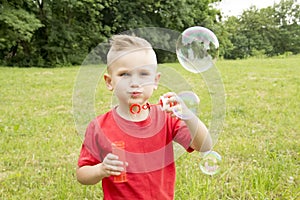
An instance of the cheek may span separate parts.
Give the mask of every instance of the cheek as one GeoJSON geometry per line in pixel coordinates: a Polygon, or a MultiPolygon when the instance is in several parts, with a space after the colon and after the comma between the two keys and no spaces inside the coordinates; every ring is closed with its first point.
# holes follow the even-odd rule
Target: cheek
{"type": "Polygon", "coordinates": [[[144,90],[147,96],[151,96],[152,95],[154,90],[154,86],[152,85],[148,85],[150,86],[145,87],[144,90]]]}
{"type": "Polygon", "coordinates": [[[157,84],[156,83],[155,77],[151,76],[149,77],[142,77],[140,81],[141,82],[140,85],[144,87],[150,87],[154,88],[152,87],[157,84]]]}
{"type": "Polygon", "coordinates": [[[122,94],[127,92],[129,87],[129,84],[127,80],[118,80],[120,81],[116,82],[114,87],[115,93],[122,94]]]}
{"type": "Polygon", "coordinates": [[[124,88],[125,87],[127,83],[125,79],[116,78],[115,80],[114,78],[113,84],[115,89],[120,88],[124,88]]]}

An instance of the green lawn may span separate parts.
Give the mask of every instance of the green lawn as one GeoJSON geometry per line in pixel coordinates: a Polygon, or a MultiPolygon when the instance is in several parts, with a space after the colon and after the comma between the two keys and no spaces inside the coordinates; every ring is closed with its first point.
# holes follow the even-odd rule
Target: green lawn
{"type": "MultiPolygon", "coordinates": [[[[198,166],[199,160],[199,153],[185,154],[177,160],[176,199],[188,200],[209,199],[300,199],[299,189],[300,181],[299,171],[300,167],[300,113],[300,56],[292,56],[287,58],[253,59],[234,61],[218,61],[217,65],[221,73],[226,93],[226,116],[223,129],[218,138],[214,149],[222,155],[221,173],[211,177],[201,173],[198,166]]],[[[75,129],[72,108],[72,93],[79,67],[46,69],[34,68],[14,68],[0,67],[0,195],[0,199],[102,199],[101,184],[94,186],[82,186],[76,180],[75,171],[82,138],[78,134],[75,129]]],[[[168,64],[180,72],[199,93],[201,100],[201,110],[200,115],[204,122],[209,124],[210,112],[210,103],[209,94],[206,90],[199,75],[190,74],[186,72],[177,64],[168,64]]],[[[110,93],[101,88],[96,91],[95,103],[98,115],[109,108],[110,93]]]]}

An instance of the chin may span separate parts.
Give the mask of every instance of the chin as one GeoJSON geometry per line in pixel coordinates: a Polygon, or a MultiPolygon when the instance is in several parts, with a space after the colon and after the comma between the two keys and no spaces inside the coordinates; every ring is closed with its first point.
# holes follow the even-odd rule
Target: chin
{"type": "Polygon", "coordinates": [[[129,102],[129,105],[136,104],[142,105],[146,103],[146,101],[139,99],[131,99],[127,102],[129,102]]]}

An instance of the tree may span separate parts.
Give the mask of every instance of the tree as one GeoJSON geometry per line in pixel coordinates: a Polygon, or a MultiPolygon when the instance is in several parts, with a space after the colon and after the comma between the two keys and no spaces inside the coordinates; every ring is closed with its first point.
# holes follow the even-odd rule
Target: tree
{"type": "Polygon", "coordinates": [[[23,56],[29,56],[30,52],[30,48],[31,48],[29,44],[34,34],[37,29],[43,26],[39,19],[36,18],[35,15],[22,8],[17,4],[13,6],[12,2],[8,3],[7,1],[4,1],[0,8],[1,15],[0,16],[0,47],[1,51],[0,56],[6,60],[6,61],[11,60],[15,60],[23,56]],[[17,56],[17,51],[19,53],[17,56]]]}
{"type": "Polygon", "coordinates": [[[279,28],[278,29],[278,36],[275,41],[274,39],[274,44],[275,54],[282,54],[289,51],[294,53],[295,54],[300,53],[300,5],[295,3],[297,2],[293,0],[281,0],[281,2],[280,3],[275,5],[274,7],[275,13],[274,12],[274,17],[279,28]]]}
{"type": "Polygon", "coordinates": [[[233,46],[232,48],[227,50],[224,57],[233,59],[240,58],[245,58],[251,56],[264,55],[271,56],[285,53],[286,52],[291,52],[295,54],[300,53],[300,19],[299,21],[300,12],[299,5],[292,0],[283,0],[278,4],[274,4],[274,6],[258,10],[257,8],[253,6],[243,12],[239,18],[235,17],[230,18],[223,24],[229,34],[229,38],[233,46]]]}
{"type": "Polygon", "coordinates": [[[224,22],[224,26],[226,30],[228,33],[228,37],[231,42],[232,46],[229,48],[227,48],[224,54],[224,57],[229,59],[244,58],[246,54],[247,50],[247,46],[245,44],[247,43],[247,39],[245,35],[244,35],[239,32],[244,29],[240,26],[240,22],[238,18],[233,16],[231,17],[230,17],[224,22]]]}
{"type": "MultiPolygon", "coordinates": [[[[210,4],[219,0],[206,0],[202,1],[196,0],[164,1],[160,0],[138,0],[134,1],[128,0],[123,0],[106,10],[107,15],[105,15],[105,23],[109,25],[113,30],[113,34],[136,28],[147,27],[156,27],[165,28],[181,32],[187,28],[193,26],[203,26],[212,29],[213,31],[218,30],[216,25],[217,23],[216,16],[220,14],[217,10],[213,9],[210,4]]],[[[175,61],[174,56],[162,51],[157,50],[158,59],[162,62],[167,61],[175,61]]],[[[169,36],[160,36],[160,39],[167,39],[169,36]]]]}
{"type": "Polygon", "coordinates": [[[0,20],[1,24],[0,41],[0,47],[2,51],[1,58],[6,58],[4,64],[13,65],[50,67],[58,65],[75,64],[80,64],[83,60],[88,52],[100,42],[104,40],[105,36],[110,35],[111,31],[110,27],[102,23],[104,17],[101,12],[106,6],[109,7],[111,2],[117,2],[114,0],[109,1],[93,0],[70,1],[68,0],[55,1],[47,0],[13,0],[4,2],[1,6],[1,15],[0,20]]]}
{"type": "MultiPolygon", "coordinates": [[[[191,26],[205,26],[220,35],[220,40],[223,41],[224,34],[216,19],[219,12],[209,5],[220,0],[206,0],[202,1],[196,0],[165,1],[159,0],[138,0],[134,1],[126,0],[62,0],[58,1],[48,0],[6,0],[1,5],[1,18],[0,47],[2,51],[1,58],[7,58],[5,64],[25,66],[33,66],[50,67],[60,65],[77,64],[81,64],[87,54],[95,47],[113,34],[117,34],[123,31],[143,27],[156,27],[172,29],[180,32],[191,26]],[[17,19],[18,23],[14,24],[12,20],[17,19]]],[[[159,54],[159,61],[167,61],[163,58],[175,58],[164,54],[159,54]]]]}

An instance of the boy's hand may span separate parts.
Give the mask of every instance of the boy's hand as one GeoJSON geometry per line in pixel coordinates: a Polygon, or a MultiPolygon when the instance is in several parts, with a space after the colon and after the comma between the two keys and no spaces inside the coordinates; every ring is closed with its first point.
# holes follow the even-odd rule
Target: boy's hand
{"type": "MultiPolygon", "coordinates": [[[[122,161],[118,160],[118,156],[111,153],[109,153],[104,159],[100,166],[101,170],[105,175],[105,177],[108,177],[112,175],[117,176],[121,174],[121,172],[125,170],[123,166],[124,166],[124,163],[122,161]]],[[[128,164],[126,161],[125,165],[127,166],[128,164]]]]}
{"type": "Polygon", "coordinates": [[[193,114],[187,107],[183,101],[183,100],[180,99],[180,97],[178,97],[176,93],[172,92],[169,92],[163,95],[163,97],[167,99],[166,104],[168,105],[163,107],[165,108],[163,108],[166,112],[170,113],[172,117],[176,117],[181,118],[181,116],[193,116],[193,114]]]}

